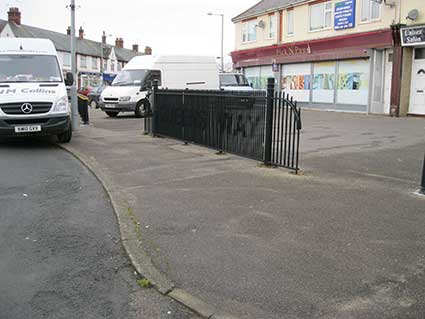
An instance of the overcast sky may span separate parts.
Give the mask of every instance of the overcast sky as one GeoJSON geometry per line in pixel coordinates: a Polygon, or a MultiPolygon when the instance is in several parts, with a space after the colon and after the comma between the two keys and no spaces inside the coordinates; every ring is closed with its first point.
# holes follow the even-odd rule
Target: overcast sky
{"type": "MultiPolygon", "coordinates": [[[[147,45],[152,46],[154,53],[167,54],[196,54],[220,56],[221,26],[221,17],[207,16],[207,12],[221,13],[225,14],[225,55],[234,50],[234,26],[230,19],[252,6],[259,0],[117,0],[75,0],[78,6],[77,15],[77,27],[83,26],[87,38],[100,41],[103,30],[114,36],[108,39],[108,43],[114,43],[115,37],[124,37],[124,46],[130,49],[133,43],[138,43],[142,49],[147,45]]],[[[22,12],[22,23],[61,32],[65,32],[69,22],[69,11],[66,7],[71,0],[0,0],[0,17],[6,19],[8,6],[18,6],[22,12]]]]}

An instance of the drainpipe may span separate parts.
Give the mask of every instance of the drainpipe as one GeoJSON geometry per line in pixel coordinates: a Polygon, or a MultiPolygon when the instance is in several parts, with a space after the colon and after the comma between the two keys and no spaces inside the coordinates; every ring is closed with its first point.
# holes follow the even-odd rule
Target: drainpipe
{"type": "Polygon", "coordinates": [[[401,24],[395,24],[391,26],[392,31],[393,43],[393,58],[392,75],[391,90],[390,111],[390,115],[394,117],[399,117],[400,113],[400,108],[401,86],[402,71],[403,57],[403,48],[401,42],[401,37],[400,30],[402,26],[401,24]]]}

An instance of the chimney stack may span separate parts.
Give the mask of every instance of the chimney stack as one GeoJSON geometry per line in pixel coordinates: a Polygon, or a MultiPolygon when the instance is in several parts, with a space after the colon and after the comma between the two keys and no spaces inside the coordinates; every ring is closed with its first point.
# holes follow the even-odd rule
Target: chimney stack
{"type": "Polygon", "coordinates": [[[67,31],[67,35],[70,36],[71,34],[71,28],[72,27],[68,26],[67,31]]]}
{"type": "Polygon", "coordinates": [[[20,8],[15,7],[11,7],[8,12],[8,21],[11,22],[15,23],[17,25],[21,25],[21,13],[19,9],[20,8]]]}
{"type": "Polygon", "coordinates": [[[116,38],[115,45],[118,48],[124,48],[124,42],[123,38],[116,38]]]}
{"type": "Polygon", "coordinates": [[[133,47],[133,52],[138,53],[139,51],[139,45],[138,44],[134,44],[133,47]]]}
{"type": "Polygon", "coordinates": [[[79,33],[79,37],[80,39],[84,39],[84,28],[83,30],[82,26],[80,26],[79,33]]]}
{"type": "Polygon", "coordinates": [[[102,38],[102,42],[105,46],[106,44],[106,39],[107,39],[105,31],[103,31],[102,38]]]}
{"type": "Polygon", "coordinates": [[[144,52],[145,55],[152,55],[152,48],[148,46],[146,46],[144,52]]]}

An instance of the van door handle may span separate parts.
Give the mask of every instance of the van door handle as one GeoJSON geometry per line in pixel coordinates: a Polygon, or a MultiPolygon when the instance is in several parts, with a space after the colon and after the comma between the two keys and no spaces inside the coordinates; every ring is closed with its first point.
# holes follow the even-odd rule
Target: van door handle
{"type": "Polygon", "coordinates": [[[424,93],[424,90],[417,90],[417,93],[424,93]]]}

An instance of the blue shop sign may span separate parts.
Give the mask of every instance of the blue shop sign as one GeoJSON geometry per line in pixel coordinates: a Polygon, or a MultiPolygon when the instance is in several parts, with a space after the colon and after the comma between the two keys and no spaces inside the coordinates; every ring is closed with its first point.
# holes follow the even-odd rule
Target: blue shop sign
{"type": "Polygon", "coordinates": [[[354,0],[345,0],[347,1],[343,1],[336,3],[335,4],[334,25],[334,29],[337,30],[341,30],[345,29],[354,28],[355,26],[355,13],[356,1],[354,0]]]}

